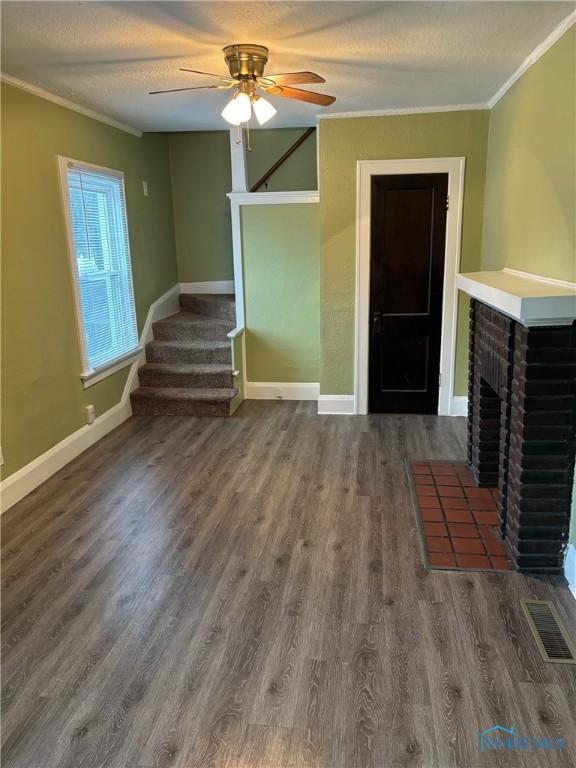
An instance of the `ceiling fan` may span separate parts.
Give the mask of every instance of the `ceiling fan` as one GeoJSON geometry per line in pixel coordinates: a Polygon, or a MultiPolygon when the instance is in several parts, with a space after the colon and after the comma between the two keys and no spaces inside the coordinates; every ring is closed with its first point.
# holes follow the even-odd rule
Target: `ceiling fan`
{"type": "Polygon", "coordinates": [[[230,74],[229,78],[192,69],[179,68],[183,71],[218,78],[218,82],[214,84],[149,92],[152,95],[182,91],[208,89],[236,89],[235,94],[222,112],[224,119],[236,127],[249,120],[253,111],[260,125],[268,121],[278,111],[257,91],[262,91],[270,95],[294,99],[322,106],[328,106],[335,101],[335,97],[310,91],[291,87],[296,84],[325,83],[324,78],[310,71],[286,73],[264,76],[264,69],[268,59],[268,49],[264,46],[252,44],[235,44],[226,46],[223,50],[230,74]]]}

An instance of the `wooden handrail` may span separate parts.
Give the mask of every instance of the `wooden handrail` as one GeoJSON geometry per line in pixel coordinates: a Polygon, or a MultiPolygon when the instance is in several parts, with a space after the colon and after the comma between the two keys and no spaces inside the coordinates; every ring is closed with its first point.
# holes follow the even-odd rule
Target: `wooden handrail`
{"type": "Polygon", "coordinates": [[[293,153],[316,129],[314,126],[306,130],[289,148],[259,180],[250,188],[249,192],[256,192],[273,174],[293,153]]]}

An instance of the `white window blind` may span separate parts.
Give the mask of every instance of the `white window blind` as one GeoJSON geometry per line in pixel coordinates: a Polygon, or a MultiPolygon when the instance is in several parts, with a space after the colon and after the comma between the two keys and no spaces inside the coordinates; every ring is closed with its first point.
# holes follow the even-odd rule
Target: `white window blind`
{"type": "Polygon", "coordinates": [[[68,162],[66,173],[67,196],[78,304],[83,334],[85,363],[91,373],[137,350],[138,340],[134,301],[123,180],[120,175],[102,170],[93,170],[68,162]]]}

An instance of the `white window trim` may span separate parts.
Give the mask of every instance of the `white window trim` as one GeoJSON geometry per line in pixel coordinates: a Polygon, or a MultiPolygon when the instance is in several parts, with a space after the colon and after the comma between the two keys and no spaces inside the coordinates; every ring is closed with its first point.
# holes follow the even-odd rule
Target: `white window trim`
{"type": "Polygon", "coordinates": [[[143,350],[143,346],[138,346],[136,349],[120,357],[94,369],[89,374],[81,374],[81,378],[84,388],[88,388],[111,375],[131,365],[138,357],[143,350]]]}
{"type": "MultiPolygon", "coordinates": [[[[70,167],[82,169],[99,171],[124,180],[124,172],[99,165],[89,163],[64,156],[57,155],[59,170],[61,191],[67,239],[69,262],[73,288],[77,334],[81,355],[82,369],[80,376],[84,389],[89,387],[118,371],[130,365],[142,351],[142,347],[138,346],[126,353],[94,369],[89,366],[84,333],[77,267],[74,245],[68,194],[67,173],[70,167]]],[[[125,211],[127,211],[124,183],[122,186],[122,198],[125,211]]],[[[132,265],[129,236],[127,240],[128,257],[132,265]]]]}
{"type": "Polygon", "coordinates": [[[449,208],[447,213],[442,315],[438,415],[452,415],[458,303],[457,299],[456,276],[459,270],[464,184],[465,158],[460,157],[446,158],[431,158],[357,161],[356,244],[355,350],[354,388],[355,414],[366,414],[368,410],[369,291],[370,287],[370,248],[371,176],[376,175],[448,173],[449,208]]]}

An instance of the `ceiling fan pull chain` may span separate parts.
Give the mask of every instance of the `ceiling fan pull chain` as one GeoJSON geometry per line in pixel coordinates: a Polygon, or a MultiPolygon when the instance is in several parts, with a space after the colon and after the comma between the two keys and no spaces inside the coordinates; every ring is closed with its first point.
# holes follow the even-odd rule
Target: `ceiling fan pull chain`
{"type": "Polygon", "coordinates": [[[246,124],[247,144],[247,151],[252,151],[252,148],[250,142],[250,130],[249,121],[247,121],[246,124]]]}

